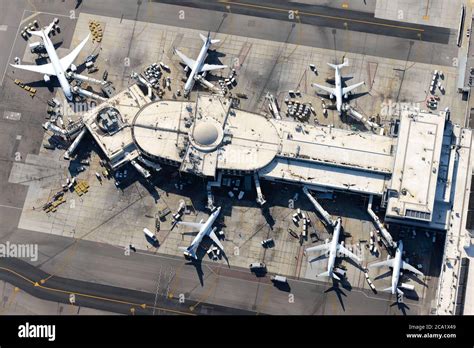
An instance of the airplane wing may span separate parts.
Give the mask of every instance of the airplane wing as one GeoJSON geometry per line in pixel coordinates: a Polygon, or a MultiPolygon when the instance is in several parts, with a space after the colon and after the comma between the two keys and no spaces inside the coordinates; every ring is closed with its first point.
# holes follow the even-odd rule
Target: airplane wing
{"type": "Polygon", "coordinates": [[[349,257],[359,262],[361,262],[361,259],[357,256],[351,252],[347,249],[342,246],[343,245],[338,244],[337,247],[337,251],[343,254],[347,257],[349,257]]]}
{"type": "Polygon", "coordinates": [[[10,64],[12,67],[24,70],[26,70],[42,74],[51,75],[56,75],[53,65],[50,63],[46,63],[48,64],[38,65],[18,65],[10,64]]]}
{"type": "Polygon", "coordinates": [[[209,236],[216,245],[223,251],[224,251],[224,248],[222,244],[216,235],[212,230],[209,234],[209,236]]]}
{"type": "Polygon", "coordinates": [[[357,83],[353,85],[346,87],[345,86],[342,90],[342,94],[344,95],[349,92],[356,88],[361,86],[362,85],[366,83],[363,81],[358,83],[357,83]]]}
{"type": "Polygon", "coordinates": [[[401,267],[406,270],[408,270],[412,272],[421,276],[424,276],[422,272],[421,272],[417,269],[409,264],[403,261],[402,265],[401,267]]]}
{"type": "Polygon", "coordinates": [[[64,57],[60,59],[60,63],[63,69],[67,70],[77,57],[89,38],[90,34],[82,41],[82,42],[67,55],[64,57]]]}
{"type": "Polygon", "coordinates": [[[177,224],[187,226],[196,229],[200,229],[203,225],[202,223],[190,222],[179,221],[177,224]]]}
{"type": "Polygon", "coordinates": [[[175,52],[188,67],[193,68],[196,62],[196,61],[188,57],[178,50],[176,49],[175,48],[175,52]]]}
{"type": "Polygon", "coordinates": [[[204,64],[201,69],[200,72],[215,70],[226,68],[228,67],[225,65],[206,64],[204,64]]]}
{"type": "Polygon", "coordinates": [[[394,259],[390,259],[388,260],[379,262],[369,265],[368,268],[377,268],[386,266],[389,267],[393,267],[394,259]]]}
{"type": "Polygon", "coordinates": [[[318,251],[327,251],[329,248],[329,244],[325,243],[327,244],[323,244],[308,248],[305,251],[305,253],[309,252],[318,251]]]}
{"type": "Polygon", "coordinates": [[[311,85],[314,87],[316,87],[327,92],[331,94],[335,94],[335,89],[330,87],[325,86],[314,83],[311,85]]]}

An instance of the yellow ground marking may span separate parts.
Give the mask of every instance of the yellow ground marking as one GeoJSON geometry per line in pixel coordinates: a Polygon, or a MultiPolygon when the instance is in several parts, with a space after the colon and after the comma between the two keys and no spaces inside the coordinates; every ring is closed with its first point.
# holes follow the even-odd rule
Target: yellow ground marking
{"type": "MultiPolygon", "coordinates": [[[[137,303],[115,299],[113,298],[102,296],[98,296],[85,293],[73,292],[76,296],[78,296],[115,303],[127,305],[131,306],[131,308],[137,307],[146,308],[150,308],[160,310],[177,314],[190,315],[195,315],[192,313],[182,311],[159,307],[142,303],[137,303]]],[[[21,278],[34,286],[39,287],[45,290],[53,292],[67,294],[71,294],[72,292],[60,289],[44,286],[24,276],[17,272],[5,267],[0,267],[0,270],[3,270],[13,274],[21,278]]]]}
{"type": "MultiPolygon", "coordinates": [[[[304,15],[323,18],[351,22],[371,25],[388,27],[400,29],[413,31],[424,32],[424,30],[422,29],[405,26],[396,25],[378,22],[373,21],[353,19],[339,16],[326,15],[318,13],[313,12],[299,11],[299,15],[304,15]]],[[[236,2],[232,1],[228,1],[218,0],[218,2],[236,5],[236,6],[249,7],[266,10],[286,13],[292,9],[287,9],[275,7],[243,3],[236,2]]]]}
{"type": "Polygon", "coordinates": [[[259,306],[260,308],[261,309],[257,310],[256,315],[259,315],[263,309],[264,308],[265,308],[267,302],[268,302],[270,290],[271,287],[269,285],[265,284],[264,286],[266,286],[264,290],[264,292],[262,296],[263,298],[261,305],[259,306]]]}
{"type": "MultiPolygon", "coordinates": [[[[169,285],[169,289],[168,296],[169,299],[172,299],[174,295],[173,294],[173,283],[179,284],[179,280],[178,275],[181,270],[185,264],[185,262],[184,261],[176,271],[174,276],[169,285]],[[174,280],[177,279],[176,281],[174,280]]],[[[174,286],[177,292],[178,285],[174,286]]]]}

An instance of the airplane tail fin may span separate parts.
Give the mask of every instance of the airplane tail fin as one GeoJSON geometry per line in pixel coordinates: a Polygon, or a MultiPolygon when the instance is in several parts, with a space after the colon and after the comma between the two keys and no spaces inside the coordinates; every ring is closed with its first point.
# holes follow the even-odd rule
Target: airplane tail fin
{"type": "Polygon", "coordinates": [[[210,42],[211,44],[215,44],[221,41],[218,39],[211,39],[210,36],[210,32],[208,32],[208,36],[207,37],[201,34],[199,34],[204,43],[210,42]]]}
{"type": "Polygon", "coordinates": [[[328,271],[321,273],[316,276],[319,277],[331,277],[331,276],[335,279],[340,281],[341,280],[339,276],[337,276],[333,271],[331,275],[330,275],[328,271]]]}
{"type": "Polygon", "coordinates": [[[45,34],[48,35],[55,25],[55,22],[54,21],[50,23],[44,30],[45,34]]]}
{"type": "Polygon", "coordinates": [[[48,36],[55,24],[54,22],[51,22],[49,25],[41,30],[28,30],[28,34],[29,32],[31,35],[40,37],[44,39],[44,36],[48,36]]]}
{"type": "Polygon", "coordinates": [[[43,32],[41,31],[32,31],[28,30],[28,33],[34,36],[37,36],[43,38],[43,32]]]}
{"type": "Polygon", "coordinates": [[[349,59],[345,59],[343,63],[341,64],[335,64],[327,63],[329,66],[336,70],[336,69],[340,69],[346,66],[348,66],[349,61],[347,60],[349,59]]]}
{"type": "MultiPolygon", "coordinates": [[[[392,293],[392,287],[389,287],[382,290],[384,292],[388,292],[392,293]]],[[[402,295],[404,294],[403,291],[401,291],[397,286],[396,290],[398,294],[402,295]]]]}

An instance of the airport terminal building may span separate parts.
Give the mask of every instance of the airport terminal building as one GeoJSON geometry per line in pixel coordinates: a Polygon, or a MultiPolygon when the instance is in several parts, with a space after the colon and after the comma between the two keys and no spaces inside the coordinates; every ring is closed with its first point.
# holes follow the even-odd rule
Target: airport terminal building
{"type": "Polygon", "coordinates": [[[463,188],[470,187],[471,130],[452,124],[445,116],[416,110],[404,111],[400,117],[400,126],[395,137],[275,119],[235,108],[231,99],[209,94],[200,94],[195,102],[168,100],[151,101],[137,85],[133,85],[92,110],[84,118],[86,126],[108,159],[113,170],[132,160],[136,166],[137,160],[146,167],[152,162],[176,166],[179,171],[204,177],[212,181],[218,180],[220,174],[253,175],[261,179],[307,186],[316,190],[337,190],[379,196],[386,211],[385,221],[391,221],[446,231],[452,222],[453,208],[457,201],[465,211],[463,188]]]}

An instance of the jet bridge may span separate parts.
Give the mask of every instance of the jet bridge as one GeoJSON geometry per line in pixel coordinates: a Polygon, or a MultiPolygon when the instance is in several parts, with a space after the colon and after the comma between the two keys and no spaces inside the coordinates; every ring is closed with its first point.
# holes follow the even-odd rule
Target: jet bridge
{"type": "Polygon", "coordinates": [[[326,225],[331,226],[335,226],[336,221],[332,219],[330,214],[323,208],[311,194],[307,186],[303,186],[303,191],[309,199],[323,219],[326,225]]]}

